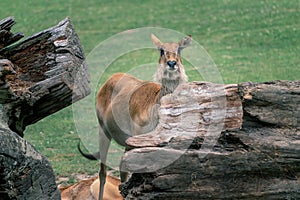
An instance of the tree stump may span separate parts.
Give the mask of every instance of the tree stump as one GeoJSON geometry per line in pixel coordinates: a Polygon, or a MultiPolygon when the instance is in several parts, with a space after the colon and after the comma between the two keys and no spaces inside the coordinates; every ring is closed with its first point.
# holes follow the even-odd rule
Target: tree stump
{"type": "Polygon", "coordinates": [[[73,26],[68,18],[63,20],[53,27],[35,34],[19,43],[11,45],[24,35],[20,33],[13,34],[10,30],[15,23],[13,16],[0,21],[0,116],[0,141],[1,145],[0,154],[0,199],[61,199],[55,183],[55,177],[53,171],[49,162],[27,142],[22,137],[26,126],[32,124],[45,117],[77,101],[86,96],[90,93],[89,84],[89,77],[87,71],[87,66],[81,45],[78,37],[73,26]]]}
{"type": "Polygon", "coordinates": [[[133,173],[129,181],[120,186],[124,199],[170,199],[174,200],[215,199],[300,199],[300,131],[300,81],[273,81],[264,83],[244,83],[234,86],[223,86],[226,96],[226,107],[218,103],[218,92],[220,97],[223,97],[222,90],[215,89],[221,86],[204,83],[200,84],[190,83],[186,86],[177,89],[172,95],[164,97],[161,102],[159,126],[153,131],[146,135],[136,136],[127,140],[127,144],[134,148],[124,154],[122,167],[133,173]],[[208,128],[221,122],[220,133],[211,134],[208,128]],[[217,115],[212,114],[212,109],[217,114],[225,110],[224,120],[218,119],[217,115]],[[212,134],[218,137],[214,140],[209,140],[212,134]],[[195,93],[189,88],[198,88],[195,93]],[[205,145],[207,138],[211,145],[205,145]],[[209,91],[215,91],[213,96],[209,91]],[[212,102],[212,96],[216,97],[212,102]]]}

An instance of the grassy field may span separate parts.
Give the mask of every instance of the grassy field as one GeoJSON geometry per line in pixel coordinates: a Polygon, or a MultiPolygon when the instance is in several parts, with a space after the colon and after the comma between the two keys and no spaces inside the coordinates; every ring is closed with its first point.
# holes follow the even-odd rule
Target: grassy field
{"type": "MultiPolygon", "coordinates": [[[[116,34],[125,30],[143,27],[159,27],[171,29],[187,34],[191,34],[194,40],[198,42],[205,48],[216,64],[225,83],[236,83],[249,81],[258,82],[279,79],[295,80],[300,79],[300,59],[299,55],[300,49],[300,0],[263,0],[259,1],[241,0],[193,0],[189,1],[171,0],[160,1],[156,0],[147,1],[129,0],[120,1],[114,0],[91,0],[83,2],[79,0],[33,1],[16,0],[12,1],[5,0],[0,2],[1,12],[1,19],[13,15],[17,22],[12,31],[21,31],[27,36],[52,26],[67,16],[71,18],[87,56],[99,43],[116,34]]],[[[95,162],[88,162],[77,153],[78,134],[75,127],[71,108],[69,107],[44,119],[37,123],[27,128],[25,138],[29,141],[50,160],[57,175],[69,176],[75,173],[87,173],[92,174],[97,171],[99,165],[95,162]]],[[[141,51],[143,52],[133,52],[113,63],[104,76],[108,77],[111,73],[130,70],[129,65],[143,63],[146,58],[156,62],[158,58],[157,52],[141,51]]],[[[193,81],[199,79],[194,74],[193,70],[188,70],[188,74],[193,81]]]]}

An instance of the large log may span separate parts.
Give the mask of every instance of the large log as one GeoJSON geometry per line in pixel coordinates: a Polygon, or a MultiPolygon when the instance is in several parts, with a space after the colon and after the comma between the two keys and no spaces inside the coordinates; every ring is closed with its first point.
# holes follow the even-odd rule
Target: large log
{"type": "Polygon", "coordinates": [[[12,42],[20,39],[22,34],[14,34],[10,32],[11,26],[15,23],[13,16],[0,21],[0,116],[0,199],[60,199],[60,195],[56,186],[54,173],[49,162],[26,141],[22,138],[24,129],[29,125],[81,99],[90,93],[89,84],[89,77],[87,71],[87,66],[79,39],[72,24],[68,18],[63,20],[55,26],[46,30],[40,32],[28,38],[17,44],[11,45],[12,42]]]}
{"type": "Polygon", "coordinates": [[[238,88],[236,84],[226,85],[215,84],[203,82],[192,82],[194,83],[184,84],[180,86],[173,93],[162,98],[159,113],[159,123],[155,130],[149,133],[129,138],[127,141],[127,145],[134,147],[171,146],[174,147],[178,145],[182,148],[189,148],[189,146],[195,138],[202,138],[206,135],[206,140],[213,140],[218,138],[222,130],[233,130],[241,127],[243,114],[242,107],[242,102],[238,94],[237,95],[238,88]],[[183,138],[187,146],[183,146],[182,142],[183,138]],[[213,134],[218,131],[219,133],[213,134]]]}
{"type": "Polygon", "coordinates": [[[37,151],[35,149],[32,145],[13,132],[6,129],[0,129],[0,200],[15,199],[24,199],[28,200],[45,199],[60,199],[60,194],[55,183],[55,176],[48,160],[37,151]]]}
{"type": "MultiPolygon", "coordinates": [[[[123,156],[123,168],[133,173],[129,181],[121,186],[121,190],[126,199],[170,199],[174,200],[197,199],[300,199],[300,193],[300,134],[299,130],[300,92],[300,81],[275,81],[266,83],[243,83],[238,85],[238,90],[233,91],[243,100],[244,121],[242,129],[230,130],[224,128],[218,136],[217,141],[208,148],[202,148],[206,138],[205,134],[196,135],[200,129],[182,123],[188,122],[181,120],[172,124],[172,132],[176,138],[176,145],[172,145],[171,133],[166,130],[154,131],[156,135],[150,133],[150,138],[138,136],[128,140],[128,144],[135,147],[123,156]],[[185,136],[185,131],[176,128],[184,125],[193,128],[196,136],[193,141],[185,136]],[[175,162],[168,163],[172,158],[175,162]],[[191,145],[187,147],[186,143],[191,145]]],[[[162,105],[161,111],[166,107],[174,108],[188,99],[193,104],[194,93],[186,93],[188,98],[182,98],[178,93],[185,93],[184,90],[174,94],[177,100],[176,102],[168,101],[167,106],[165,99],[161,101],[162,105]]],[[[191,110],[190,116],[194,115],[195,110],[191,110]]],[[[200,112],[200,116],[204,116],[205,112],[200,112]]],[[[197,118],[193,117],[194,121],[198,122],[197,118]]]]}
{"type": "Polygon", "coordinates": [[[0,85],[0,92],[1,96],[0,101],[3,105],[2,112],[2,120],[6,120],[9,128],[22,136],[25,127],[65,107],[89,94],[89,78],[87,72],[87,66],[84,60],[84,54],[77,35],[69,19],[67,17],[56,26],[44,31],[38,33],[13,46],[10,46],[0,50],[0,56],[11,61],[11,66],[16,73],[8,75],[4,78],[7,81],[0,85]]]}

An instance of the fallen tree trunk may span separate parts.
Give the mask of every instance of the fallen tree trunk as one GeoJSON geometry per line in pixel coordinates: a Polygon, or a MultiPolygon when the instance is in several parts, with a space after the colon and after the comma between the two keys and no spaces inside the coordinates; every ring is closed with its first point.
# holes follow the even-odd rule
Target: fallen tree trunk
{"type": "Polygon", "coordinates": [[[0,199],[60,199],[60,195],[56,187],[54,173],[47,159],[41,155],[27,142],[22,139],[23,132],[27,126],[81,99],[90,93],[89,84],[89,78],[82,48],[78,37],[69,19],[65,19],[55,26],[51,28],[38,33],[12,46],[11,43],[21,38],[22,33],[14,34],[9,31],[14,22],[13,16],[0,21],[0,114],[0,124],[1,128],[0,139],[1,146],[0,153],[0,199]]]}
{"type": "Polygon", "coordinates": [[[67,18],[54,27],[36,34],[30,37],[18,44],[0,50],[0,57],[7,59],[11,62],[11,66],[16,73],[4,76],[5,81],[0,86],[0,92],[7,95],[2,95],[0,101],[4,107],[2,116],[6,118],[7,123],[11,129],[21,135],[27,125],[34,123],[43,118],[57,111],[86,96],[89,92],[89,78],[87,72],[87,66],[84,62],[84,55],[77,35],[69,19],[67,18]]]}
{"type": "Polygon", "coordinates": [[[15,133],[6,129],[0,129],[0,147],[1,145],[0,154],[0,200],[15,199],[60,199],[60,194],[55,183],[55,176],[48,160],[43,156],[30,144],[15,133]]]}
{"type": "MultiPolygon", "coordinates": [[[[135,148],[124,154],[122,167],[133,173],[129,181],[121,186],[121,190],[126,199],[222,199],[298,199],[300,195],[300,134],[299,130],[300,92],[300,81],[274,81],[266,83],[243,83],[238,85],[235,90],[231,88],[231,99],[226,96],[227,107],[216,102],[214,106],[206,100],[210,95],[202,96],[188,90],[189,87],[180,88],[171,96],[164,97],[161,102],[160,116],[161,118],[157,129],[147,135],[134,137],[127,140],[127,144],[135,148]],[[221,120],[212,115],[209,109],[218,110],[226,110],[223,120],[225,126],[217,132],[208,133],[201,123],[202,119],[212,117],[207,122],[206,127],[212,126],[221,120]],[[164,116],[166,107],[171,110],[176,108],[182,106],[182,112],[176,113],[176,119],[183,115],[184,120],[173,120],[174,116],[168,114],[164,116]],[[243,104],[243,123],[241,129],[236,129],[239,125],[239,99],[243,104]],[[188,135],[185,130],[179,127],[190,127],[188,135]],[[212,135],[217,136],[215,140],[209,139],[212,135]],[[172,121],[170,131],[167,126],[172,121]],[[197,103],[202,109],[197,110],[197,103]],[[230,124],[235,126],[226,126],[226,122],[230,124]],[[168,101],[168,99],[176,99],[176,101],[168,101]],[[192,105],[193,109],[185,109],[192,105]],[[237,105],[229,108],[230,105],[237,105]],[[206,144],[208,140],[210,145],[206,144]]],[[[206,84],[206,87],[199,87],[199,91],[204,89],[203,93],[209,94],[209,88],[216,91],[217,85],[206,84]]]]}

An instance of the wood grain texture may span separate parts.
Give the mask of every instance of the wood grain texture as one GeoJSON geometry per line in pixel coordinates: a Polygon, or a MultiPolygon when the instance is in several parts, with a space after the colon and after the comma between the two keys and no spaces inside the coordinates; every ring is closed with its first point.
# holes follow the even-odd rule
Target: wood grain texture
{"type": "MultiPolygon", "coordinates": [[[[224,130],[232,130],[240,128],[242,124],[243,111],[242,110],[242,102],[237,92],[238,90],[237,85],[224,85],[201,82],[194,82],[192,83],[184,84],[178,87],[175,92],[162,98],[159,113],[159,123],[155,130],[149,133],[129,138],[126,143],[132,147],[151,147],[151,146],[182,145],[182,143],[176,142],[183,140],[191,142],[196,138],[200,138],[206,135],[208,140],[208,135],[216,130],[220,132],[224,130]]],[[[215,134],[212,134],[212,139],[214,139],[215,134]]],[[[185,145],[185,149],[189,147],[185,145]]]]}
{"type": "Polygon", "coordinates": [[[55,176],[49,161],[43,156],[29,143],[15,133],[7,129],[0,129],[0,200],[13,199],[24,199],[28,200],[43,199],[60,199],[60,194],[55,183],[55,176]]]}
{"type": "MultiPolygon", "coordinates": [[[[243,121],[241,129],[229,130],[223,129],[215,142],[206,148],[202,148],[206,138],[205,134],[199,135],[193,139],[184,135],[176,128],[181,126],[181,120],[174,122],[171,133],[166,129],[160,129],[153,138],[147,139],[140,145],[136,145],[141,138],[131,138],[129,142],[134,148],[127,152],[123,158],[123,167],[134,173],[129,181],[120,187],[125,199],[190,199],[300,199],[300,133],[299,129],[300,81],[273,81],[265,83],[242,83],[237,86],[239,90],[234,90],[235,94],[239,96],[243,106],[243,121]],[[170,140],[174,132],[176,146],[171,144],[174,139],[170,140]],[[165,143],[158,143],[159,139],[165,143]],[[175,158],[174,162],[168,162],[175,158]]],[[[174,101],[162,101],[162,110],[166,107],[170,108],[181,105],[181,101],[186,102],[179,94],[174,101]],[[163,104],[168,102],[167,106],[163,104]]],[[[187,93],[187,98],[191,103],[185,107],[189,107],[192,103],[196,93],[187,93]]],[[[206,114],[197,109],[198,115],[206,114]]],[[[159,124],[164,123],[169,120],[163,120],[159,124]]],[[[184,127],[189,122],[184,121],[184,127]]],[[[169,115],[170,120],[174,117],[169,115]]],[[[207,91],[203,91],[208,95],[207,91]]],[[[192,127],[189,123],[188,127],[192,127]]]]}
{"type": "Polygon", "coordinates": [[[87,65],[84,59],[84,54],[78,37],[70,21],[67,17],[57,25],[49,29],[40,32],[15,45],[5,48],[0,51],[0,56],[12,62],[15,74],[5,76],[6,82],[0,85],[0,93],[4,94],[0,99],[0,101],[3,105],[3,113],[6,121],[11,129],[22,136],[25,127],[81,99],[90,93],[89,86],[89,76],[87,72],[87,65]]]}
{"type": "Polygon", "coordinates": [[[53,27],[35,34],[17,44],[11,45],[20,35],[9,32],[14,22],[13,16],[0,21],[0,138],[0,200],[5,199],[24,199],[28,200],[41,199],[60,199],[60,195],[55,182],[55,176],[52,168],[48,160],[43,156],[30,144],[22,138],[24,129],[29,125],[34,123],[43,118],[81,99],[90,93],[89,84],[89,76],[82,48],[79,39],[69,18],[64,19],[60,23],[53,27]]]}
{"type": "Polygon", "coordinates": [[[24,34],[19,32],[15,33],[12,33],[11,30],[12,26],[15,24],[15,20],[13,16],[11,16],[4,19],[0,20],[0,49],[10,45],[14,43],[23,37],[24,37],[24,34]]]}

